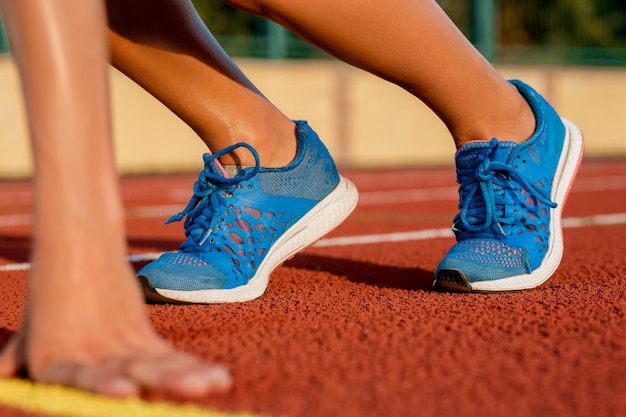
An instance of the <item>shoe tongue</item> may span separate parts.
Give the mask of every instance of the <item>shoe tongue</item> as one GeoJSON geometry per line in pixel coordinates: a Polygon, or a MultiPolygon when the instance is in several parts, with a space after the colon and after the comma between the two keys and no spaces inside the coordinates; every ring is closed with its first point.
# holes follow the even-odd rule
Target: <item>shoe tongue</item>
{"type": "Polygon", "coordinates": [[[484,158],[489,156],[491,160],[506,163],[512,150],[517,144],[513,142],[483,141],[475,141],[464,144],[457,152],[455,157],[457,169],[470,169],[477,168],[484,158]]]}
{"type": "Polygon", "coordinates": [[[210,172],[224,178],[233,178],[237,176],[240,172],[249,168],[254,168],[249,166],[229,165],[222,165],[220,161],[216,159],[205,159],[205,168],[210,170],[210,172]]]}
{"type": "Polygon", "coordinates": [[[228,178],[232,176],[219,161],[218,159],[209,158],[208,153],[205,157],[205,169],[208,169],[212,173],[221,177],[228,178]]]}
{"type": "Polygon", "coordinates": [[[249,169],[254,169],[254,167],[250,166],[228,165],[223,165],[226,177],[231,178],[233,178],[240,174],[240,172],[245,171],[249,169]]]}

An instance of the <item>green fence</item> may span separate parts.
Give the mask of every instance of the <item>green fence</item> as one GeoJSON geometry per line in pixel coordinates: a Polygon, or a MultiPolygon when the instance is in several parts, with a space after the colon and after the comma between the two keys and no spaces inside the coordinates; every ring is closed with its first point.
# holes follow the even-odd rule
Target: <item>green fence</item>
{"type": "Polygon", "coordinates": [[[499,62],[523,62],[598,65],[626,65],[626,0],[496,0],[475,0],[474,4],[495,3],[494,22],[494,59],[499,62]]]}
{"type": "MultiPolygon", "coordinates": [[[[496,62],[515,62],[551,64],[618,65],[626,65],[626,0],[438,0],[440,5],[458,26],[487,58],[496,62]]],[[[199,12],[218,40],[231,55],[273,59],[322,57],[326,56],[323,52],[305,42],[276,24],[255,17],[230,7],[221,0],[192,0],[199,12]]],[[[0,22],[0,52],[8,52],[8,46],[0,22]]]]}
{"type": "Polygon", "coordinates": [[[8,43],[4,29],[1,18],[1,15],[0,17],[0,54],[3,53],[7,53],[9,49],[8,44],[8,43]]]}
{"type": "MultiPolygon", "coordinates": [[[[487,58],[496,62],[516,62],[550,64],[626,65],[626,1],[620,0],[437,0],[441,6],[456,24],[487,58]]],[[[264,21],[230,9],[219,0],[193,0],[201,11],[205,20],[225,47],[228,52],[236,56],[248,56],[278,58],[294,58],[324,56],[322,52],[304,42],[282,28],[268,26],[264,21]],[[233,31],[241,31],[242,26],[247,31],[245,36],[237,36],[233,31]],[[230,24],[218,20],[228,15],[230,24]],[[226,11],[221,14],[214,12],[216,7],[226,11]]]]}

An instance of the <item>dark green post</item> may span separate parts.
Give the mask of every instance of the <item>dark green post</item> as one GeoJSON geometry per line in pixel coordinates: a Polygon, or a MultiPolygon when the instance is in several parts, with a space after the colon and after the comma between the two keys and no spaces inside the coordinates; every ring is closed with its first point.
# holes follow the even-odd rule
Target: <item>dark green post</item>
{"type": "Polygon", "coordinates": [[[265,47],[266,57],[272,59],[285,59],[288,55],[288,31],[280,25],[269,20],[265,20],[265,30],[266,42],[265,47]]]}
{"type": "Polygon", "coordinates": [[[5,33],[1,17],[0,20],[0,53],[6,53],[9,51],[9,47],[7,37],[5,33]]]}
{"type": "Polygon", "coordinates": [[[470,26],[471,40],[477,49],[482,53],[484,57],[491,61],[495,58],[495,35],[496,13],[496,0],[472,0],[471,5],[471,22],[470,26]]]}

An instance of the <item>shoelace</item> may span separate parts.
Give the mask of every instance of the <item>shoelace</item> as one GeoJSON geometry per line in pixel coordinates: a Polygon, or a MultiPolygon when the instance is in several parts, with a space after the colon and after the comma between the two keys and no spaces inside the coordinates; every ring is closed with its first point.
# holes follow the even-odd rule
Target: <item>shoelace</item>
{"type": "Polygon", "coordinates": [[[251,146],[245,143],[237,143],[212,154],[203,154],[205,168],[201,171],[193,187],[193,195],[185,208],[177,214],[170,217],[165,223],[177,222],[185,218],[184,228],[187,240],[181,244],[180,250],[208,251],[203,246],[213,231],[211,227],[212,219],[222,205],[225,198],[231,198],[236,190],[236,186],[242,182],[248,180],[256,175],[260,168],[260,160],[257,151],[251,146]],[[250,169],[241,170],[236,176],[231,178],[216,174],[211,171],[211,163],[220,157],[240,147],[245,148],[250,151],[255,160],[255,166],[250,169]]]}
{"type": "MultiPolygon", "coordinates": [[[[492,151],[486,155],[476,169],[460,170],[459,175],[470,179],[467,183],[461,185],[467,192],[462,204],[460,212],[457,218],[466,230],[472,232],[478,232],[486,230],[494,230],[506,237],[502,224],[513,224],[522,214],[518,212],[505,217],[504,212],[498,213],[497,204],[507,206],[513,204],[511,197],[504,192],[500,196],[495,193],[496,186],[500,187],[503,191],[510,187],[509,181],[514,180],[533,197],[550,208],[558,206],[544,195],[539,187],[531,183],[521,174],[511,166],[501,162],[490,160],[499,145],[496,139],[491,140],[492,151]],[[484,218],[483,222],[470,222],[470,217],[480,219],[484,218]],[[475,203],[477,198],[483,198],[484,205],[475,203]],[[470,209],[470,205],[475,206],[470,209]]],[[[457,221],[453,226],[453,231],[460,231],[457,221]]]]}

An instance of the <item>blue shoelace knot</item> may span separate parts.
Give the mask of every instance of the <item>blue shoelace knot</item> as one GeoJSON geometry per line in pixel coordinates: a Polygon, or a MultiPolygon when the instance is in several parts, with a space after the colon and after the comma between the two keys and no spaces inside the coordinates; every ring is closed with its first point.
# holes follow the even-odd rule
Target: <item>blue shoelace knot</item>
{"type": "Polygon", "coordinates": [[[193,186],[193,195],[184,209],[180,212],[170,217],[164,224],[185,220],[184,227],[187,240],[181,244],[180,250],[204,250],[203,245],[213,231],[212,224],[215,215],[227,210],[229,206],[227,200],[233,197],[239,184],[252,178],[257,174],[260,168],[260,159],[256,150],[248,144],[240,142],[225,148],[213,154],[206,153],[203,155],[204,167],[193,186]],[[228,177],[222,174],[214,172],[217,159],[241,147],[247,149],[254,157],[256,163],[253,167],[242,169],[233,177],[228,177]]]}
{"type": "Polygon", "coordinates": [[[456,217],[452,228],[456,232],[467,231],[476,233],[487,231],[506,236],[503,225],[512,225],[524,216],[523,210],[509,208],[517,206],[522,190],[526,190],[528,196],[535,199],[551,208],[555,208],[557,204],[551,201],[540,186],[532,183],[516,169],[510,165],[493,159],[500,142],[493,138],[490,143],[490,152],[485,154],[476,168],[464,169],[459,169],[461,203],[460,204],[460,212],[456,217]]]}

